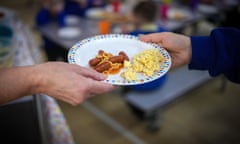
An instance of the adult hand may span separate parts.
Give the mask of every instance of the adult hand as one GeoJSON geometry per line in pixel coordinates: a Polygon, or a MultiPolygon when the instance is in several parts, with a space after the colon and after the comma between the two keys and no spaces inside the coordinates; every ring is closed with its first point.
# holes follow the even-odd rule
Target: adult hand
{"type": "Polygon", "coordinates": [[[141,40],[147,42],[151,42],[159,44],[160,46],[164,48],[170,53],[172,61],[172,68],[173,68],[185,65],[190,63],[192,55],[192,52],[190,38],[186,36],[169,32],[163,32],[161,33],[155,33],[141,36],[140,39],[141,40]]]}
{"type": "Polygon", "coordinates": [[[86,99],[90,97],[94,94],[98,94],[103,93],[110,91],[114,89],[114,86],[111,85],[100,81],[104,80],[106,78],[105,76],[91,69],[85,68],[77,65],[69,64],[61,62],[49,62],[47,63],[46,63],[34,66],[35,67],[36,77],[37,77],[36,82],[36,87],[35,85],[34,93],[44,93],[48,95],[64,101],[73,105],[76,105],[81,103],[86,99]]]}

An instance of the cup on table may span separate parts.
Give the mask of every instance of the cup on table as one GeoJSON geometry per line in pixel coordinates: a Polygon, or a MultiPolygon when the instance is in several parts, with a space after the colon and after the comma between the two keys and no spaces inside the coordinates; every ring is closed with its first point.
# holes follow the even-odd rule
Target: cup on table
{"type": "Polygon", "coordinates": [[[15,50],[13,44],[13,32],[11,28],[3,25],[0,25],[0,68],[5,67],[11,67],[13,64],[13,58],[15,50]]]}
{"type": "Polygon", "coordinates": [[[113,1],[111,5],[112,5],[113,11],[114,13],[118,13],[120,10],[120,2],[118,0],[114,0],[116,1],[113,1]]]}
{"type": "Polygon", "coordinates": [[[105,20],[101,21],[98,23],[98,25],[99,33],[102,34],[109,34],[110,33],[110,29],[111,25],[109,21],[105,20]]]}

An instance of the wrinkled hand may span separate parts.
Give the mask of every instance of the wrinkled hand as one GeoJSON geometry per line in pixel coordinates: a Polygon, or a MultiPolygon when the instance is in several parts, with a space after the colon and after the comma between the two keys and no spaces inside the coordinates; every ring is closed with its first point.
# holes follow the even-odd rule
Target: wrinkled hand
{"type": "Polygon", "coordinates": [[[90,97],[94,94],[98,94],[103,93],[110,91],[114,89],[114,86],[111,85],[100,81],[103,80],[107,77],[93,70],[76,65],[64,63],[62,62],[49,62],[47,63],[46,63],[35,66],[35,70],[37,74],[36,76],[37,78],[37,85],[35,91],[35,92],[40,93],[44,93],[48,95],[71,104],[76,105],[82,103],[86,99],[90,97]]]}
{"type": "Polygon", "coordinates": [[[169,32],[163,32],[161,33],[156,33],[145,35],[140,37],[141,40],[147,42],[151,42],[159,44],[160,46],[164,48],[170,53],[172,60],[172,68],[174,68],[185,65],[190,63],[192,54],[192,52],[190,38],[186,36],[169,32]]]}

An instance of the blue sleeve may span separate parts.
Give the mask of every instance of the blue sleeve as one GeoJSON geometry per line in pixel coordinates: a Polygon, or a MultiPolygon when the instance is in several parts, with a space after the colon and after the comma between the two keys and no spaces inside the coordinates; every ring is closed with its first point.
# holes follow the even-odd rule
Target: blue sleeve
{"type": "Polygon", "coordinates": [[[36,25],[38,26],[42,26],[50,22],[51,18],[50,17],[48,10],[43,8],[44,9],[42,9],[37,13],[36,20],[36,25]]]}
{"type": "Polygon", "coordinates": [[[210,75],[212,76],[216,76],[220,74],[224,74],[229,80],[233,82],[240,83],[240,30],[231,28],[218,28],[220,29],[216,29],[211,32],[210,36],[206,36],[198,37],[192,36],[191,38],[192,50],[192,59],[190,65],[189,63],[189,68],[191,69],[204,70],[208,70],[210,75]]]}

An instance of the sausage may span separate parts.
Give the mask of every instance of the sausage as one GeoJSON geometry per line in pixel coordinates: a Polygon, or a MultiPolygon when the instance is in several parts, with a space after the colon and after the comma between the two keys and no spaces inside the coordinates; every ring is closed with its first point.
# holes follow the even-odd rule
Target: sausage
{"type": "Polygon", "coordinates": [[[129,57],[127,56],[125,52],[121,51],[120,50],[119,55],[120,55],[124,56],[124,60],[129,61],[129,57]]]}
{"type": "Polygon", "coordinates": [[[126,56],[126,53],[122,51],[121,52],[120,50],[119,55],[123,55],[126,56]]]}
{"type": "Polygon", "coordinates": [[[103,50],[99,50],[98,53],[98,55],[103,55],[105,52],[103,50]]]}
{"type": "Polygon", "coordinates": [[[111,64],[108,62],[104,62],[100,64],[95,67],[95,69],[96,71],[101,73],[111,68],[111,64]]]}
{"type": "Polygon", "coordinates": [[[113,63],[121,63],[125,60],[125,56],[121,55],[117,55],[119,56],[114,56],[110,58],[109,57],[109,61],[111,61],[113,63]]]}
{"type": "Polygon", "coordinates": [[[93,67],[94,66],[98,65],[101,61],[103,59],[99,58],[94,58],[89,61],[89,65],[93,67]]]}

